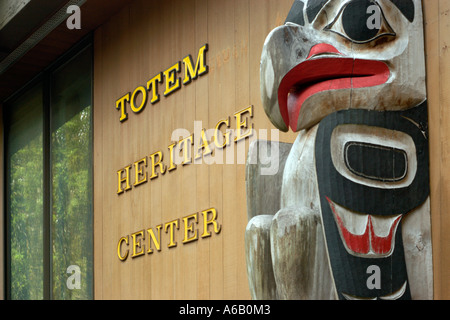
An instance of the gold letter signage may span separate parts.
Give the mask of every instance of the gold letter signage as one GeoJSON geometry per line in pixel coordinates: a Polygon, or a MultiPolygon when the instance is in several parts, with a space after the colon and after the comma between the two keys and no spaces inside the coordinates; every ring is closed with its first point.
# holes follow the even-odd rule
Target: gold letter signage
{"type": "Polygon", "coordinates": [[[191,55],[187,56],[166,70],[158,74],[149,80],[146,85],[140,85],[132,92],[127,93],[116,101],[116,109],[120,111],[120,122],[124,122],[128,119],[128,115],[127,111],[129,106],[133,113],[137,114],[143,111],[149,100],[151,104],[155,104],[160,101],[159,85],[165,84],[163,94],[166,97],[181,88],[182,84],[187,85],[192,81],[205,74],[208,72],[208,67],[206,63],[206,53],[208,49],[208,45],[206,44],[199,49],[199,50],[195,66],[191,55]],[[177,76],[181,71],[181,65],[184,64],[184,76],[183,80],[177,76]]]}
{"type": "Polygon", "coordinates": [[[120,261],[126,261],[129,257],[136,258],[145,255],[153,254],[155,249],[158,252],[162,250],[162,233],[165,233],[167,248],[173,248],[178,246],[179,239],[182,239],[181,243],[184,245],[191,242],[211,237],[214,234],[219,234],[221,230],[221,225],[218,220],[218,214],[216,208],[212,208],[178,219],[173,220],[145,230],[141,230],[120,238],[117,244],[117,255],[120,261]],[[200,229],[197,227],[200,223],[200,229]],[[179,231],[181,227],[182,231],[179,231]]]}
{"type": "MultiPolygon", "coordinates": [[[[235,132],[233,142],[236,144],[243,140],[248,139],[253,135],[254,124],[250,122],[253,117],[253,106],[249,106],[234,113],[232,122],[228,116],[228,118],[220,120],[215,127],[212,134],[206,135],[208,130],[202,129],[189,135],[178,142],[174,142],[168,146],[166,152],[158,151],[148,156],[146,156],[124,167],[117,171],[117,194],[120,195],[137,187],[177,169],[179,165],[184,166],[189,165],[206,157],[214,158],[213,154],[215,150],[220,150],[231,147],[231,133],[235,132]]],[[[220,159],[212,159],[211,162],[220,163],[220,159]]]]}

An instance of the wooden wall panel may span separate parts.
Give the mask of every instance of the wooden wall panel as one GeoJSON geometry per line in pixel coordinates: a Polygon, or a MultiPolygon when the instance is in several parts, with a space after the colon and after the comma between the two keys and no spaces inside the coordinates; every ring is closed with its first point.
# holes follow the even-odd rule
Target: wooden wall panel
{"type": "MultiPolygon", "coordinates": [[[[276,26],[282,24],[292,4],[292,0],[189,0],[153,1],[136,0],[96,31],[95,38],[94,134],[95,196],[95,299],[249,299],[249,293],[245,268],[244,232],[247,222],[245,193],[244,164],[219,165],[193,164],[178,168],[127,192],[117,196],[117,170],[160,150],[167,157],[173,131],[179,127],[194,132],[194,121],[201,121],[204,129],[213,128],[219,120],[229,117],[234,127],[234,113],[253,104],[254,116],[252,120],[256,130],[273,128],[261,107],[259,85],[259,66],[261,51],[266,35],[276,26]],[[180,218],[212,207],[216,208],[222,228],[220,234],[182,245],[182,225],[176,234],[177,248],[167,248],[167,234],[162,232],[162,251],[121,262],[116,255],[119,238],[152,227],[180,218]],[[208,42],[207,61],[209,72],[166,98],[162,96],[163,86],[159,86],[162,101],[152,106],[148,103],[144,111],[137,115],[128,110],[129,118],[124,124],[119,122],[119,112],[114,108],[116,100],[189,54],[196,58],[199,48],[208,42]]],[[[450,72],[449,41],[449,3],[445,0],[424,1],[427,66],[427,80],[430,116],[431,197],[434,255],[435,298],[450,299],[449,253],[450,234],[444,229],[450,224],[448,213],[450,176],[446,170],[449,157],[449,117],[447,85],[450,72]]],[[[293,142],[295,135],[280,133],[281,141],[293,142]]],[[[198,227],[201,233],[202,224],[200,215],[198,227]]],[[[244,141],[245,146],[247,150],[249,141],[244,141]]]]}
{"type": "Polygon", "coordinates": [[[450,53],[448,49],[450,42],[449,34],[450,30],[450,4],[444,0],[423,1],[424,7],[427,74],[427,85],[429,104],[430,156],[431,203],[433,247],[434,282],[435,299],[450,299],[450,271],[449,267],[450,235],[446,229],[450,226],[450,218],[448,214],[450,207],[450,172],[448,171],[450,150],[449,146],[450,136],[449,124],[450,110],[448,106],[450,102],[449,82],[450,78],[450,53]]]}
{"type": "MultiPolygon", "coordinates": [[[[172,132],[181,127],[194,134],[194,121],[201,121],[201,128],[213,129],[220,120],[230,118],[230,129],[235,127],[234,113],[253,105],[253,118],[248,120],[257,130],[273,128],[263,112],[259,96],[259,63],[263,43],[270,30],[282,23],[291,5],[291,0],[279,1],[232,0],[152,1],[137,0],[99,29],[95,35],[95,112],[94,116],[95,174],[95,299],[250,299],[247,281],[244,246],[244,232],[247,222],[245,184],[245,164],[238,164],[237,148],[244,147],[244,157],[249,144],[248,139],[231,145],[234,149],[234,164],[192,164],[184,166],[117,196],[117,171],[159,150],[168,158],[168,147],[172,142],[172,132]],[[207,62],[210,71],[166,98],[161,95],[165,85],[160,86],[161,101],[152,106],[149,102],[139,115],[128,110],[129,119],[123,123],[119,122],[120,113],[115,109],[115,101],[190,54],[196,59],[199,49],[208,43],[207,62]],[[121,262],[117,255],[117,245],[120,238],[142,230],[168,222],[180,218],[180,229],[176,233],[177,247],[167,248],[168,236],[162,229],[161,251],[121,262]],[[209,208],[217,209],[221,232],[188,244],[182,244],[183,228],[182,218],[209,208]]],[[[285,141],[294,141],[294,134],[285,134],[279,137],[285,141]]],[[[203,222],[199,214],[198,233],[202,234],[203,222]]],[[[226,151],[216,150],[215,157],[225,156],[226,151]]]]}

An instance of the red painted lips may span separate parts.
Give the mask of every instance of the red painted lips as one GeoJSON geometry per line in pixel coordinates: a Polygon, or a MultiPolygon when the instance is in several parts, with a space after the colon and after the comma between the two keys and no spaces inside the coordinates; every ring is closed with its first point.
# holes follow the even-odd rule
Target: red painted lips
{"type": "Polygon", "coordinates": [[[307,59],[289,71],[284,77],[280,84],[278,92],[278,97],[281,114],[285,122],[292,130],[297,131],[298,118],[303,104],[310,96],[323,91],[354,88],[372,87],[386,83],[390,76],[390,71],[388,67],[384,62],[372,60],[363,60],[343,57],[341,53],[331,45],[325,44],[318,44],[312,48],[307,59]],[[329,56],[322,58],[318,58],[324,54],[331,54],[336,56],[329,56]]]}

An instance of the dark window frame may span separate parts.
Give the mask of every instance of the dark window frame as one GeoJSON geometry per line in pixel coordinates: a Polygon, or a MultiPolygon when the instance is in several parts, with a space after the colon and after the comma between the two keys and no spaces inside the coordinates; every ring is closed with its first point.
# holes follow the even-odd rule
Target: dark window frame
{"type": "MultiPolygon", "coordinates": [[[[7,136],[9,129],[7,104],[15,100],[37,84],[42,83],[43,97],[43,196],[43,300],[52,300],[52,241],[51,237],[52,229],[52,204],[51,171],[52,167],[51,156],[51,74],[68,63],[73,59],[82,51],[89,50],[91,57],[91,95],[92,99],[91,104],[92,152],[90,156],[92,165],[92,181],[94,176],[93,157],[94,152],[93,139],[93,118],[94,98],[93,94],[94,80],[94,47],[93,34],[89,34],[79,42],[58,58],[48,67],[35,77],[19,90],[2,102],[3,124],[3,168],[4,172],[3,183],[4,188],[3,195],[4,199],[3,203],[4,231],[4,255],[3,259],[4,263],[4,295],[7,300],[11,300],[11,265],[10,256],[11,252],[10,231],[10,226],[11,222],[8,213],[9,198],[8,173],[8,155],[6,151],[8,150],[8,138],[7,136]]],[[[93,189],[92,187],[91,198],[93,202],[93,189]]],[[[94,292],[94,283],[92,283],[92,292],[94,292]]],[[[92,230],[92,238],[94,235],[94,230],[92,230]]],[[[93,210],[92,212],[92,224],[93,222],[93,210]]]]}

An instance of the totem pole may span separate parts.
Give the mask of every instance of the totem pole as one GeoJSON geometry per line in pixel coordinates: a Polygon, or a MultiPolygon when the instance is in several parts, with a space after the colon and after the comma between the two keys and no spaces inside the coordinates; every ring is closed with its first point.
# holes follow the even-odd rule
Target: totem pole
{"type": "MultiPolygon", "coordinates": [[[[280,130],[299,132],[293,145],[271,143],[270,147],[279,149],[280,171],[274,176],[260,175],[261,164],[247,164],[247,198],[249,222],[246,231],[246,250],[249,284],[253,299],[433,299],[432,255],[429,195],[429,166],[428,131],[422,5],[420,0],[295,0],[284,25],[271,30],[264,44],[261,60],[261,94],[263,106],[271,122],[280,130]]],[[[250,148],[248,157],[254,157],[261,142],[257,140],[250,148]]]]}

